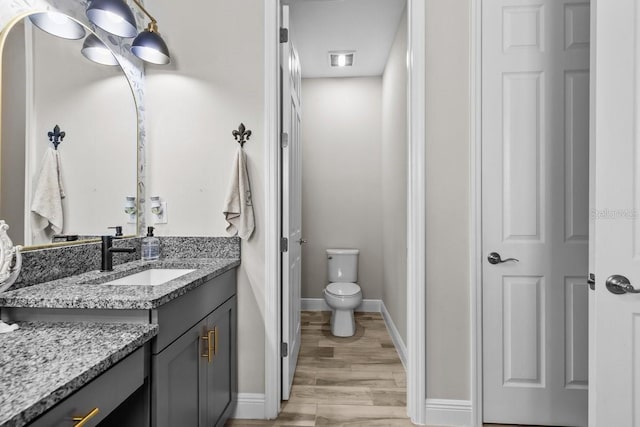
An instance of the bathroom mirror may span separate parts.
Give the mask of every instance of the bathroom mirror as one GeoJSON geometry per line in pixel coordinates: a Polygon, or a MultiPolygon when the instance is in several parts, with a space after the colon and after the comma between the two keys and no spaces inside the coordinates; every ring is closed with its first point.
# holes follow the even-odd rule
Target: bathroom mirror
{"type": "MultiPolygon", "coordinates": [[[[15,244],[40,246],[52,243],[53,234],[79,237],[76,241],[113,232],[106,227],[122,225],[124,234],[137,234],[136,216],[125,213],[126,198],[136,196],[137,174],[137,144],[138,124],[136,104],[128,79],[119,65],[102,65],[88,60],[80,53],[85,39],[71,40],[54,36],[38,28],[27,17],[4,29],[6,39],[0,50],[2,55],[0,92],[1,98],[0,144],[1,149],[0,180],[0,217],[10,225],[9,236],[15,244]],[[45,155],[51,155],[54,145],[49,136],[57,125],[64,134],[57,147],[60,167],[60,179],[65,196],[62,200],[63,229],[58,233],[49,227],[45,232],[38,232],[32,217],[31,209],[45,155]]],[[[94,33],[85,27],[87,37],[94,33]]]]}

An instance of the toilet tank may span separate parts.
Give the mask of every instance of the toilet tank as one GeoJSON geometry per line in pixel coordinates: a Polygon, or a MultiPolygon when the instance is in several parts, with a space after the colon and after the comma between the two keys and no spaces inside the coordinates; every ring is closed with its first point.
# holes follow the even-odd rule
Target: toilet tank
{"type": "Polygon", "coordinates": [[[348,282],[357,283],[359,249],[326,249],[329,283],[340,282],[348,282]]]}

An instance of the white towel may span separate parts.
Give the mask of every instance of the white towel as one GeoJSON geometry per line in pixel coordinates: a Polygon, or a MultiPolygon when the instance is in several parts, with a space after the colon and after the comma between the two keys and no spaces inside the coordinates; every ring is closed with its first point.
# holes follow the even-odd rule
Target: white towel
{"type": "Polygon", "coordinates": [[[246,158],[243,148],[239,147],[234,162],[232,169],[232,175],[224,207],[223,213],[228,224],[225,230],[231,235],[237,235],[241,238],[246,240],[250,238],[255,228],[254,217],[250,185],[247,169],[246,158]]]}
{"type": "Polygon", "coordinates": [[[61,179],[60,157],[58,151],[49,147],[44,156],[31,205],[33,234],[44,231],[50,225],[53,232],[57,234],[62,232],[63,228],[63,215],[62,200],[65,196],[64,190],[61,179]]]}

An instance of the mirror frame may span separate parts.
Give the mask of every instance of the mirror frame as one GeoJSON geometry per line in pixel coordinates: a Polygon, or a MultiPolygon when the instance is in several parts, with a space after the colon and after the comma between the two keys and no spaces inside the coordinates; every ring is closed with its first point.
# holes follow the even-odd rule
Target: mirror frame
{"type": "MultiPolygon", "coordinates": [[[[7,35],[16,24],[30,15],[49,11],[62,13],[87,28],[98,36],[112,52],[118,61],[132,92],[137,116],[137,152],[136,172],[137,236],[143,236],[146,230],[145,217],[145,197],[146,193],[145,178],[145,170],[146,158],[145,151],[146,139],[144,97],[144,67],[142,61],[133,55],[125,45],[126,39],[110,35],[89,22],[85,14],[86,3],[82,0],[21,0],[19,1],[0,1],[0,61],[1,61],[7,35]]],[[[33,246],[24,246],[23,251],[95,242],[96,239],[65,242],[33,246]]],[[[2,125],[2,105],[1,101],[2,85],[2,67],[0,62],[0,130],[2,125]]],[[[145,22],[140,12],[136,10],[136,15],[137,22],[145,22]]],[[[0,131],[0,149],[2,145],[2,135],[0,131]]],[[[139,31],[144,30],[139,25],[139,31]]]]}

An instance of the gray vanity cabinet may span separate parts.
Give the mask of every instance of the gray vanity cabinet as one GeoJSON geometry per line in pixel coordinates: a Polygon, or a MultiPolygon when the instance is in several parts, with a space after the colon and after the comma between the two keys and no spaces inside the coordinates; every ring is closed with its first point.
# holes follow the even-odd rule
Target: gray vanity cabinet
{"type": "MultiPolygon", "coordinates": [[[[225,281],[233,285],[233,294],[225,301],[207,314],[176,339],[164,348],[157,348],[157,353],[152,356],[152,427],[207,427],[222,426],[231,413],[237,388],[236,379],[236,315],[235,274],[228,274],[216,279],[216,286],[211,288],[217,292],[225,289],[232,290],[223,285],[225,281]]],[[[177,305],[168,309],[182,314],[181,319],[189,318],[197,312],[200,301],[212,301],[207,294],[207,284],[202,289],[203,294],[196,300],[191,301],[188,294],[176,300],[177,305]]],[[[163,341],[159,334],[158,343],[163,341]]],[[[230,295],[223,292],[225,297],[230,295]]]]}
{"type": "Polygon", "coordinates": [[[144,408],[144,401],[137,400],[138,406],[134,411],[123,411],[126,421],[135,417],[139,424],[123,423],[119,422],[114,425],[113,421],[119,413],[111,414],[122,403],[139,390],[137,395],[145,396],[143,386],[148,387],[146,380],[148,373],[147,367],[148,345],[145,345],[134,352],[51,409],[28,426],[33,427],[45,427],[78,425],[83,420],[82,426],[95,426],[110,414],[114,417],[99,425],[113,426],[111,425],[126,426],[132,425],[143,426],[148,425],[148,420],[143,412],[144,408]]]}

